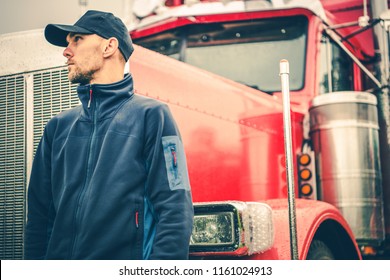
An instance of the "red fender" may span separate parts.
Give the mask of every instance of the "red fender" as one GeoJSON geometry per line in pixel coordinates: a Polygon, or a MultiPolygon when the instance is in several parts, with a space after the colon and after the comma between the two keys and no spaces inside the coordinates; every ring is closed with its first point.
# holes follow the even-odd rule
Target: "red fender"
{"type": "MultiPolygon", "coordinates": [[[[349,244],[349,250],[348,255],[340,258],[355,259],[361,259],[360,251],[349,226],[338,210],[333,206],[325,202],[300,199],[296,199],[296,210],[297,232],[299,259],[306,259],[311,243],[318,230],[323,226],[325,222],[331,222],[333,226],[339,228],[333,232],[329,232],[329,235],[335,233],[338,235],[331,238],[340,242],[342,237],[344,244],[349,244]]],[[[274,230],[275,234],[274,245],[270,250],[256,256],[256,259],[291,259],[290,248],[288,212],[287,199],[278,199],[276,200],[269,200],[265,202],[273,209],[274,230]]]]}

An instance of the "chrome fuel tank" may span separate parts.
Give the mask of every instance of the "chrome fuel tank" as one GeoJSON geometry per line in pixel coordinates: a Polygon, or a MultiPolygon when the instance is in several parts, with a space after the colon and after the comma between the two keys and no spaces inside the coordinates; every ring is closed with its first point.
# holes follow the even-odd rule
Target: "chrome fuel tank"
{"type": "Polygon", "coordinates": [[[316,156],[317,176],[320,188],[320,199],[334,205],[340,210],[352,229],[357,240],[362,244],[375,244],[384,240],[384,228],[382,184],[379,147],[377,101],[374,95],[362,92],[336,92],[315,97],[310,108],[310,134],[316,156]]]}

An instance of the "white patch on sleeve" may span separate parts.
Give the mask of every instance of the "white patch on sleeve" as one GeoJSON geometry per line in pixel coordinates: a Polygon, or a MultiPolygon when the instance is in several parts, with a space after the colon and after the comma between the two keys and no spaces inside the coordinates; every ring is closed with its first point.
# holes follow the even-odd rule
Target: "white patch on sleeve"
{"type": "Polygon", "coordinates": [[[172,191],[180,189],[190,190],[190,185],[185,154],[183,144],[178,136],[166,136],[162,138],[162,143],[163,147],[168,179],[169,183],[169,186],[172,191]]]}

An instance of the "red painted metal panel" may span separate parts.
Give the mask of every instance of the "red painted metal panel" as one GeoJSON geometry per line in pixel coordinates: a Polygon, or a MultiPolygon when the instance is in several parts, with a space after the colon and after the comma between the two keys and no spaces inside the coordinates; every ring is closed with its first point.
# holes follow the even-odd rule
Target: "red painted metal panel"
{"type": "MultiPolygon", "coordinates": [[[[285,197],[285,180],[282,175],[283,168],[282,159],[284,153],[282,119],[282,109],[280,101],[269,95],[153,52],[140,47],[136,47],[131,63],[131,71],[134,76],[136,93],[160,100],[169,105],[179,125],[186,150],[194,201],[198,202],[207,201],[235,200],[254,201],[281,197],[285,197]],[[153,83],[149,78],[153,76],[153,83]]],[[[296,151],[300,148],[302,131],[302,114],[294,114],[294,122],[296,141],[296,151]]]]}

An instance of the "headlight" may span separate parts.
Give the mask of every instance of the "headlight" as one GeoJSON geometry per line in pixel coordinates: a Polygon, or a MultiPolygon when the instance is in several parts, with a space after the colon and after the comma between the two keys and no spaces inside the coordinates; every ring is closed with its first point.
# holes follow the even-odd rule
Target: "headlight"
{"type": "Polygon", "coordinates": [[[192,255],[218,254],[231,255],[247,255],[262,252],[272,247],[273,243],[273,234],[272,212],[269,206],[263,203],[225,202],[218,202],[216,203],[195,203],[194,207],[195,211],[193,230],[190,242],[190,251],[192,255]]]}
{"type": "Polygon", "coordinates": [[[207,246],[211,244],[225,245],[233,245],[235,240],[234,225],[234,219],[233,212],[223,212],[210,215],[198,215],[194,217],[193,232],[191,238],[191,244],[198,246],[207,246]]]}

